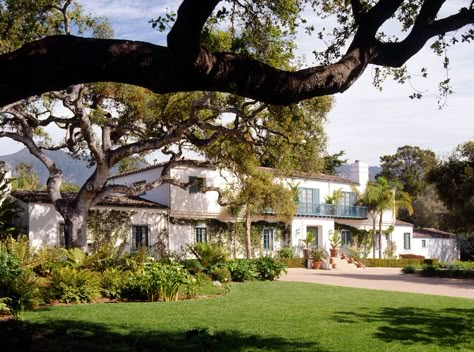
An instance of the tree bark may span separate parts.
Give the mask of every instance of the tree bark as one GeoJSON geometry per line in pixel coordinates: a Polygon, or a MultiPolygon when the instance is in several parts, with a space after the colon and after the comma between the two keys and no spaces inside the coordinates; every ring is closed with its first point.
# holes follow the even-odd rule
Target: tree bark
{"type": "Polygon", "coordinates": [[[70,209],[62,214],[65,221],[66,228],[65,235],[66,236],[65,241],[66,248],[80,248],[85,251],[87,251],[87,236],[86,231],[87,213],[87,209],[70,209]]]}
{"type": "Polygon", "coordinates": [[[352,43],[347,43],[348,50],[336,63],[312,67],[296,71],[284,71],[240,54],[228,52],[211,52],[201,45],[201,35],[205,24],[220,0],[183,0],[178,11],[178,16],[168,36],[168,47],[135,41],[88,38],[80,38],[72,36],[51,36],[25,45],[16,51],[0,55],[0,105],[5,105],[24,98],[49,91],[60,90],[74,84],[106,81],[125,83],[142,86],[158,93],[201,90],[227,92],[274,104],[289,104],[313,97],[343,92],[353,85],[369,64],[391,67],[400,67],[423,48],[429,39],[457,30],[474,23],[474,10],[472,6],[460,8],[458,12],[440,19],[439,11],[444,1],[422,1],[414,24],[403,41],[383,42],[377,36],[384,23],[396,14],[403,2],[399,0],[378,1],[376,5],[366,10],[359,6],[353,6],[353,12],[357,25],[352,43]]]}

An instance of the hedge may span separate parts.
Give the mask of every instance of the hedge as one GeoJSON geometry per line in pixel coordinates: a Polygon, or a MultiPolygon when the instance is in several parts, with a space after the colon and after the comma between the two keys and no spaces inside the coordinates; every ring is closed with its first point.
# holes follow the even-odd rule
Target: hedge
{"type": "Polygon", "coordinates": [[[279,261],[287,265],[288,268],[304,268],[305,266],[305,260],[302,258],[280,258],[279,261]]]}
{"type": "Polygon", "coordinates": [[[386,259],[368,258],[363,260],[365,267],[397,267],[402,268],[408,265],[424,265],[422,264],[436,265],[440,264],[438,259],[424,259],[420,258],[398,259],[386,259]]]}
{"type": "Polygon", "coordinates": [[[441,269],[436,267],[430,266],[425,266],[420,272],[422,276],[432,277],[455,278],[474,278],[474,270],[468,270],[446,269],[441,269]]]}

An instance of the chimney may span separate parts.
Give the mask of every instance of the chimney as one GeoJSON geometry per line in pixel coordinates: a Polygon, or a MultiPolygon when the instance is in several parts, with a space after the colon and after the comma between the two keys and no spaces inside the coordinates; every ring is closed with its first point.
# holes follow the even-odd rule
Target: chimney
{"type": "Polygon", "coordinates": [[[362,162],[358,160],[357,160],[352,164],[350,166],[350,180],[360,185],[359,188],[360,192],[364,192],[368,181],[369,181],[369,168],[367,163],[362,162]]]}

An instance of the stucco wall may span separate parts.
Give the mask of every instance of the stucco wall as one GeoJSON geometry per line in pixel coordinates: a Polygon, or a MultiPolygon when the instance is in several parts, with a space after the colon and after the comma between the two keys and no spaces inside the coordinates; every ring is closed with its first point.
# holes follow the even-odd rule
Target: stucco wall
{"type": "MultiPolygon", "coordinates": [[[[31,246],[35,248],[39,248],[45,246],[55,246],[59,245],[59,224],[64,222],[63,218],[54,208],[52,204],[30,203],[28,207],[29,233],[28,233],[31,246]]],[[[165,210],[157,209],[147,209],[116,207],[94,207],[94,209],[110,209],[131,211],[134,213],[131,218],[132,225],[147,225],[149,229],[150,243],[154,247],[160,241],[167,245],[167,215],[165,210]]],[[[132,231],[130,228],[126,249],[130,250],[132,231]]]]}
{"type": "Polygon", "coordinates": [[[456,240],[453,238],[413,238],[413,252],[416,254],[422,255],[426,258],[436,258],[442,261],[448,261],[459,260],[460,255],[457,246],[456,240]],[[426,242],[426,246],[424,249],[422,246],[422,242],[424,239],[426,242]]]}
{"type": "MultiPolygon", "coordinates": [[[[170,210],[171,216],[178,217],[194,218],[225,217],[230,218],[230,216],[225,208],[222,208],[218,203],[218,193],[214,191],[210,191],[203,193],[190,193],[189,189],[184,189],[175,186],[171,186],[170,194],[171,198],[170,210]]],[[[205,178],[205,187],[217,187],[223,190],[228,189],[233,179],[231,175],[227,173],[222,177],[219,171],[208,168],[186,167],[176,167],[171,170],[170,175],[173,179],[179,180],[183,182],[189,182],[189,177],[192,176],[201,178],[205,178]]]]}
{"type": "Polygon", "coordinates": [[[292,220],[291,226],[291,242],[290,246],[292,247],[293,251],[296,256],[302,256],[303,239],[306,239],[308,227],[318,227],[318,245],[324,248],[329,251],[330,246],[329,243],[330,234],[334,229],[334,219],[321,218],[297,217],[292,220]]]}
{"type": "Polygon", "coordinates": [[[28,206],[29,232],[29,237],[30,245],[34,248],[40,248],[46,246],[54,246],[59,245],[59,224],[64,221],[61,215],[55,210],[53,205],[49,204],[30,203],[28,206]]]}

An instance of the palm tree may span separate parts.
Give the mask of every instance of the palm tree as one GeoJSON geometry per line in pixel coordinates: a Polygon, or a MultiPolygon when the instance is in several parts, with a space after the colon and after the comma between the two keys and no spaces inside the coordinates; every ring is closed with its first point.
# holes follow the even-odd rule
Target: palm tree
{"type": "Polygon", "coordinates": [[[356,194],[356,200],[357,204],[366,206],[370,217],[372,221],[372,242],[373,256],[375,259],[376,253],[375,244],[377,239],[377,235],[376,233],[377,229],[376,222],[379,211],[379,205],[381,197],[381,188],[377,183],[373,181],[369,181],[366,187],[364,192],[362,193],[355,189],[353,190],[356,194]]]}
{"type": "Polygon", "coordinates": [[[406,209],[411,216],[413,212],[413,209],[411,203],[411,199],[408,193],[402,191],[402,185],[397,182],[390,182],[383,177],[378,177],[375,183],[379,189],[379,197],[377,209],[379,224],[378,238],[379,250],[379,258],[382,258],[382,230],[383,216],[386,211],[392,211],[395,216],[397,214],[399,209],[406,209]]]}

